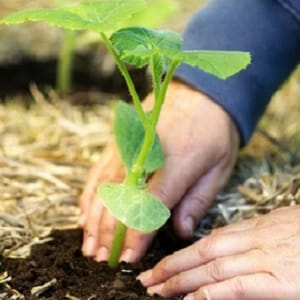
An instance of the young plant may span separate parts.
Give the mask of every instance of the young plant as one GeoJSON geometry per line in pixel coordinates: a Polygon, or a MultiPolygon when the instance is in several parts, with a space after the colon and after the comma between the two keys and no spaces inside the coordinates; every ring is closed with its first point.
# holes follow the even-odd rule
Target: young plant
{"type": "Polygon", "coordinates": [[[115,118],[114,129],[116,143],[126,170],[126,177],[122,184],[108,183],[102,184],[98,189],[99,198],[105,206],[118,221],[108,265],[112,267],[117,266],[127,227],[133,228],[145,233],[157,230],[166,222],[170,215],[169,209],[158,199],[145,191],[147,176],[164,165],[164,156],[160,142],[156,132],[156,128],[168,86],[178,65],[182,62],[201,69],[220,78],[225,79],[245,68],[250,63],[250,54],[243,52],[209,51],[181,51],[182,40],[180,34],[167,30],[154,30],[143,27],[135,27],[123,28],[119,26],[124,20],[146,6],[145,1],[138,0],[85,1],[73,6],[52,10],[35,10],[18,12],[0,21],[7,24],[20,23],[26,21],[44,21],[53,25],[73,30],[87,29],[98,32],[106,46],[113,56],[126,82],[133,101],[134,107],[122,102],[117,105],[115,118]],[[139,68],[149,66],[153,84],[154,106],[150,112],[145,112],[142,107],[141,101],[126,66],[128,63],[139,68]]]}
{"type": "MultiPolygon", "coordinates": [[[[76,31],[70,30],[66,30],[66,28],[63,32],[62,43],[59,50],[57,65],[56,70],[56,89],[60,95],[65,95],[70,92],[72,84],[72,78],[74,59],[75,50],[77,35],[76,31]]],[[[55,0],[56,6],[58,7],[62,7],[66,5],[71,3],[71,0],[55,0]]]]}

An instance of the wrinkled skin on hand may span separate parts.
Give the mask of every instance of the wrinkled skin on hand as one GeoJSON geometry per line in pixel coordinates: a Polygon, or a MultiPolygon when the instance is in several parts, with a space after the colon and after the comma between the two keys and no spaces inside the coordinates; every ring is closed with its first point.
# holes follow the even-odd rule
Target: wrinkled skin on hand
{"type": "MultiPolygon", "coordinates": [[[[180,82],[172,82],[168,90],[165,102],[163,106],[157,130],[161,140],[166,159],[166,165],[152,175],[148,183],[148,190],[166,204],[172,210],[172,219],[175,231],[179,237],[186,239],[190,238],[194,227],[199,220],[206,212],[215,196],[228,180],[235,162],[239,146],[239,139],[236,127],[225,111],[206,96],[180,82]]],[[[80,224],[84,230],[84,239],[82,248],[84,255],[94,257],[97,261],[107,260],[113,238],[116,221],[102,205],[96,195],[96,187],[103,182],[121,182],[124,177],[124,170],[114,142],[111,142],[103,152],[101,161],[90,171],[85,188],[80,198],[81,215],[80,224]]],[[[121,259],[128,262],[136,262],[144,255],[155,233],[143,234],[128,228],[121,259]]],[[[145,100],[143,104],[146,110],[151,110],[153,103],[153,98],[150,94],[145,100]]]]}
{"type": "Polygon", "coordinates": [[[278,209],[269,214],[240,222],[216,230],[209,236],[195,243],[189,247],[179,251],[170,256],[166,257],[152,269],[141,274],[140,279],[144,285],[148,286],[149,294],[158,293],[165,296],[172,296],[178,294],[188,294],[183,300],[222,300],[226,299],[235,300],[295,300],[300,299],[300,205],[296,206],[278,209]]]}

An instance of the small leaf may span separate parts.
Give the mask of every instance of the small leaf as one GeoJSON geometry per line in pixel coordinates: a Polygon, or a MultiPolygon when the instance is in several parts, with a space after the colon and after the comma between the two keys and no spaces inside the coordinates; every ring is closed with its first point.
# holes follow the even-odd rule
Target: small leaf
{"type": "Polygon", "coordinates": [[[154,231],[161,227],[167,220],[170,216],[170,211],[164,204],[152,195],[133,186],[129,186],[121,184],[106,183],[108,184],[102,184],[98,189],[98,194],[104,205],[112,214],[115,217],[128,227],[147,233],[154,231]]]}
{"type": "Polygon", "coordinates": [[[128,19],[135,13],[145,8],[145,0],[90,0],[88,1],[83,1],[77,4],[53,9],[37,9],[25,10],[14,13],[1,20],[0,23],[9,24],[18,24],[30,21],[36,22],[40,21],[48,23],[51,25],[72,30],[85,30],[89,29],[97,32],[112,31],[122,27],[121,22],[128,19]]]}
{"type": "Polygon", "coordinates": [[[111,41],[114,46],[119,52],[121,56],[127,63],[132,64],[138,67],[142,67],[148,64],[150,59],[154,54],[159,55],[165,50],[171,50],[169,49],[179,50],[181,46],[182,40],[180,35],[172,31],[166,30],[152,30],[147,28],[141,27],[130,27],[128,28],[121,29],[111,35],[111,41]]]}
{"type": "MultiPolygon", "coordinates": [[[[115,119],[114,126],[115,136],[116,142],[122,159],[128,172],[131,169],[141,148],[144,136],[144,129],[142,124],[134,108],[130,105],[124,102],[120,101],[116,109],[115,119]]],[[[148,174],[163,166],[165,161],[164,154],[158,137],[156,134],[156,138],[145,164],[145,172],[148,174]]]]}
{"type": "Polygon", "coordinates": [[[203,70],[204,71],[220,78],[225,79],[246,68],[246,67],[251,61],[251,57],[248,52],[230,51],[186,51],[168,50],[163,53],[171,60],[176,60],[185,63],[203,70]]]}

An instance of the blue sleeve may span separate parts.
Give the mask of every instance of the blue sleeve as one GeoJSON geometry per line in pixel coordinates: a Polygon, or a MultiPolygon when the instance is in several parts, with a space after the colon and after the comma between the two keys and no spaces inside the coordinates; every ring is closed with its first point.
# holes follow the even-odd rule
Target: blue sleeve
{"type": "Polygon", "coordinates": [[[300,0],[211,0],[192,17],[184,33],[183,50],[227,50],[250,51],[252,58],[251,65],[245,70],[226,80],[221,80],[199,70],[183,64],[179,66],[175,76],[206,94],[223,107],[230,115],[238,127],[241,138],[241,145],[245,145],[249,140],[258,120],[264,111],[272,95],[288,77],[300,61],[300,0]]]}

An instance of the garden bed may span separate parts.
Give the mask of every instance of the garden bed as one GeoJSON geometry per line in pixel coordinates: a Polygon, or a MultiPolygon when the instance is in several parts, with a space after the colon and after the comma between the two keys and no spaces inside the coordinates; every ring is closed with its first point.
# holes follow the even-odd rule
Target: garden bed
{"type": "MultiPolygon", "coordinates": [[[[46,70],[41,77],[39,71],[33,76],[28,70],[29,66],[23,61],[16,64],[3,65],[0,69],[0,87],[2,91],[0,109],[0,271],[0,299],[14,300],[25,299],[117,300],[126,299],[162,299],[158,296],[150,297],[135,278],[138,273],[151,267],[163,257],[186,245],[176,239],[168,226],[163,228],[144,259],[136,265],[121,264],[117,269],[110,269],[107,265],[82,256],[81,251],[82,232],[77,226],[79,210],[77,201],[84,185],[88,169],[101,158],[102,150],[112,137],[111,129],[114,107],[119,94],[126,98],[123,82],[115,72],[105,73],[82,73],[86,66],[93,65],[93,56],[83,57],[77,54],[77,72],[74,77],[74,89],[67,97],[61,98],[52,87],[56,60],[30,61],[30,71],[46,70]]],[[[289,81],[275,96],[248,147],[242,152],[231,180],[225,188],[216,198],[206,217],[200,222],[194,233],[195,240],[207,235],[215,228],[266,213],[277,207],[300,204],[300,125],[299,114],[300,74],[298,69],[289,81]]],[[[141,93],[145,94],[147,90],[146,74],[143,69],[135,78],[139,83],[141,93]]]]}
{"type": "MultiPolygon", "coordinates": [[[[0,107],[0,137],[1,141],[0,172],[0,251],[2,256],[0,278],[0,296],[5,299],[151,299],[135,279],[136,274],[150,267],[163,256],[183,246],[166,231],[154,244],[155,246],[141,263],[135,266],[122,265],[116,270],[111,270],[103,263],[99,264],[81,255],[81,232],[77,227],[78,212],[77,199],[84,184],[86,174],[90,166],[99,160],[103,148],[111,137],[111,126],[114,103],[114,96],[100,92],[84,93],[85,99],[89,100],[84,104],[73,101],[79,97],[76,93],[62,101],[53,90],[41,92],[34,84],[30,86],[30,95],[21,95],[13,99],[7,98],[0,107]],[[51,286],[37,296],[31,296],[32,289],[39,290],[45,283],[51,286]]],[[[299,121],[295,106],[299,88],[297,76],[294,76],[288,85],[277,94],[252,141],[241,156],[231,181],[223,192],[219,194],[208,214],[200,224],[195,232],[195,239],[205,236],[214,228],[265,213],[279,206],[300,204],[299,134],[298,136],[299,121]],[[290,96],[284,103],[280,100],[286,95],[290,96]],[[287,120],[282,114],[283,111],[290,116],[287,120]]]]}

